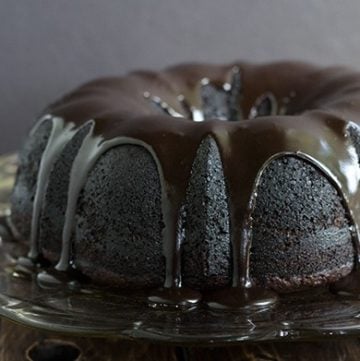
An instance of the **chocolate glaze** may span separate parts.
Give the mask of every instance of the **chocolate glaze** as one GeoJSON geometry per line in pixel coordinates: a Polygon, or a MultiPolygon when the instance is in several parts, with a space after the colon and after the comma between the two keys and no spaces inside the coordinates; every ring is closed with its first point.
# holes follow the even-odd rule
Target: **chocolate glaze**
{"type": "MultiPolygon", "coordinates": [[[[65,124],[63,119],[59,118],[52,118],[52,127],[49,139],[41,160],[36,189],[31,227],[30,242],[31,247],[29,253],[29,258],[35,259],[39,256],[37,239],[38,235],[38,226],[41,208],[44,201],[46,186],[52,165],[57,157],[63,149],[65,145],[75,133],[73,124],[69,123],[65,124]]],[[[40,124],[51,117],[45,116],[40,120],[40,124]]],[[[36,132],[36,127],[32,130],[36,132]]]]}
{"type": "Polygon", "coordinates": [[[202,140],[211,135],[216,142],[221,156],[230,201],[232,253],[233,257],[231,290],[211,295],[208,305],[220,308],[229,308],[269,304],[276,298],[267,291],[253,288],[249,273],[252,221],[251,216],[256,203],[256,189],[263,171],[270,161],[284,155],[293,155],[310,163],[324,174],[337,189],[344,202],[352,227],[355,248],[359,257],[359,244],[360,196],[358,192],[360,176],[359,161],[354,144],[349,136],[349,127],[359,127],[360,101],[360,74],[339,67],[324,69],[301,63],[284,62],[267,65],[253,65],[242,63],[219,66],[193,64],[173,67],[161,72],[135,72],[125,77],[101,79],[88,83],[66,96],[46,110],[46,115],[38,124],[47,119],[52,120],[52,131],[41,162],[34,205],[29,257],[36,258],[40,251],[37,243],[38,221],[44,197],[44,189],[54,160],[66,143],[80,127],[90,123],[91,127],[73,163],[70,178],[61,256],[56,268],[59,272],[68,270],[71,264],[71,237],[74,227],[77,202],[89,172],[101,155],[109,149],[121,144],[134,144],[146,147],[156,162],[162,186],[163,246],[166,262],[165,287],[149,296],[151,302],[169,303],[192,304],[199,300],[200,296],[182,288],[181,245],[179,234],[179,219],[196,153],[202,140]]]}

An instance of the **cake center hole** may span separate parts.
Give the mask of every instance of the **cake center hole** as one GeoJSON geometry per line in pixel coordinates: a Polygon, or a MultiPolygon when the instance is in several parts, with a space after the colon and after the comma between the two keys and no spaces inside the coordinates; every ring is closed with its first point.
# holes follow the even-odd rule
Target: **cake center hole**
{"type": "Polygon", "coordinates": [[[81,353],[80,349],[75,345],[71,343],[65,343],[53,340],[48,340],[41,342],[37,342],[27,350],[27,360],[34,361],[78,361],[81,353]]]}
{"type": "Polygon", "coordinates": [[[246,119],[252,119],[265,116],[283,115],[287,114],[287,104],[292,96],[286,97],[278,101],[273,93],[269,91],[261,94],[255,99],[249,111],[245,112],[241,105],[244,91],[240,69],[235,67],[230,71],[229,81],[220,84],[214,82],[207,78],[203,78],[199,81],[198,90],[198,104],[191,104],[184,95],[179,94],[176,98],[172,106],[158,96],[152,94],[148,91],[144,92],[144,97],[155,107],[161,112],[174,117],[183,117],[198,122],[207,120],[234,121],[240,121],[246,119]]]}

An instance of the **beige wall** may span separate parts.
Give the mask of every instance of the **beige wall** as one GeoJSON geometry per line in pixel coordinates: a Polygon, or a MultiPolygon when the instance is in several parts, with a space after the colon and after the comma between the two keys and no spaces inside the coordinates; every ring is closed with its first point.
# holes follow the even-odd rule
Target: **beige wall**
{"type": "Polygon", "coordinates": [[[159,68],[174,63],[193,60],[215,62],[225,62],[240,58],[249,60],[262,61],[278,59],[302,59],[324,64],[347,64],[360,68],[360,1],[354,0],[242,0],[32,0],[0,0],[0,153],[17,149],[32,122],[45,105],[76,85],[96,76],[124,73],[135,68],[159,68]]]}

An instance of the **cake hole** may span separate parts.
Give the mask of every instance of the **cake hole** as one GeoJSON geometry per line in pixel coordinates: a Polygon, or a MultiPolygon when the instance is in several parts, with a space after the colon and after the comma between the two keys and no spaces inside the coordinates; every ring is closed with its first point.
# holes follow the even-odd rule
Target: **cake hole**
{"type": "Polygon", "coordinates": [[[143,95],[150,103],[163,113],[175,117],[188,118],[196,122],[201,122],[206,120],[215,119],[226,121],[235,121],[243,119],[243,115],[239,100],[242,96],[242,82],[240,69],[235,66],[230,72],[230,79],[222,84],[214,83],[208,78],[203,78],[199,80],[199,90],[200,104],[196,105],[191,103],[182,93],[176,97],[180,111],[180,113],[156,95],[152,95],[149,91],[145,91],[143,95]]]}
{"type": "Polygon", "coordinates": [[[46,340],[34,343],[26,352],[26,360],[31,361],[80,361],[81,352],[79,348],[74,344],[69,342],[65,342],[57,340],[46,340]]]}
{"type": "Polygon", "coordinates": [[[263,116],[267,116],[276,115],[278,111],[278,107],[276,98],[275,97],[271,92],[267,92],[258,97],[255,101],[254,105],[251,107],[248,118],[252,119],[263,116]]]}

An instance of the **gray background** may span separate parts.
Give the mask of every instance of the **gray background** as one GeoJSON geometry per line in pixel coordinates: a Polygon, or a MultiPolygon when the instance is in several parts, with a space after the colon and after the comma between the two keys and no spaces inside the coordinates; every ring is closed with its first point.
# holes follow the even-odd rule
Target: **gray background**
{"type": "Polygon", "coordinates": [[[279,59],[300,59],[325,64],[347,64],[360,68],[360,1],[320,0],[287,1],[283,0],[140,0],[51,0],[0,0],[0,153],[18,149],[32,122],[45,106],[63,93],[82,82],[98,76],[123,73],[136,68],[160,68],[177,62],[188,61],[228,62],[237,59],[264,61],[279,59]]]}

